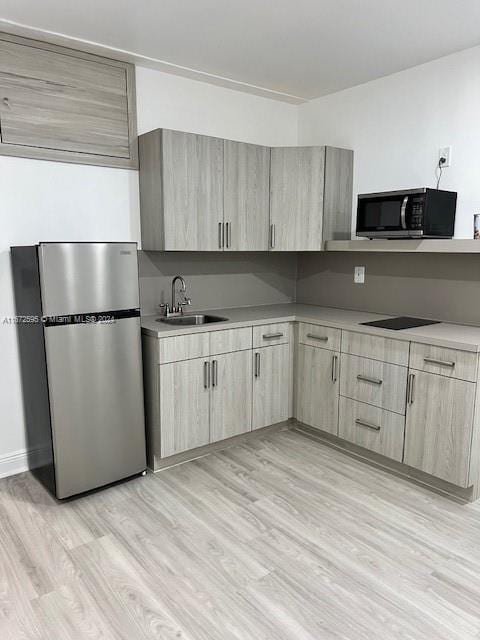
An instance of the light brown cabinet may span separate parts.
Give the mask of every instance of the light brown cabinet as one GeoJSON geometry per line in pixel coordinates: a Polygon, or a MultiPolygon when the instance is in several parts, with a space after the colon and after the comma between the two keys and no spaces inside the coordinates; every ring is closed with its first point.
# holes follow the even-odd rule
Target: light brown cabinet
{"type": "Polygon", "coordinates": [[[272,149],[271,162],[271,179],[270,188],[271,192],[270,215],[271,231],[270,246],[272,251],[299,251],[320,250],[322,246],[323,208],[325,168],[325,147],[286,147],[272,149]]]}
{"type": "Polygon", "coordinates": [[[298,344],[297,360],[295,417],[298,421],[326,432],[337,435],[338,431],[339,373],[339,352],[298,344]]]}
{"type": "Polygon", "coordinates": [[[292,378],[291,347],[289,343],[259,348],[253,351],[253,392],[252,429],[257,429],[288,420],[292,415],[292,378]]]}
{"type": "MultiPolygon", "coordinates": [[[[476,384],[443,376],[420,371],[411,371],[409,383],[409,401],[407,410],[404,463],[415,468],[461,487],[466,487],[470,485],[469,473],[473,427],[476,384]]],[[[478,453],[473,453],[478,458],[478,453]]]]}
{"type": "Polygon", "coordinates": [[[352,186],[353,174],[353,152],[349,150],[318,146],[308,147],[286,147],[272,148],[271,156],[270,203],[270,250],[275,251],[322,251],[324,241],[334,239],[350,239],[351,235],[352,186]]]}
{"type": "Polygon", "coordinates": [[[6,34],[0,34],[0,123],[1,131],[0,154],[79,163],[131,168],[137,168],[137,150],[135,108],[134,65],[6,34]]]}
{"type": "Polygon", "coordinates": [[[160,365],[159,387],[160,433],[161,458],[166,457],[210,443],[210,390],[207,383],[207,373],[208,361],[201,358],[160,365]]]}
{"type": "Polygon", "coordinates": [[[223,232],[224,236],[223,249],[227,251],[268,251],[269,213],[270,148],[256,145],[224,140],[224,205],[223,232]]]}
{"type": "Polygon", "coordinates": [[[252,369],[251,350],[218,355],[211,362],[211,408],[210,441],[214,442],[247,432],[251,430],[252,380],[252,369]]]}
{"type": "Polygon", "coordinates": [[[142,234],[142,249],[147,250],[184,251],[209,251],[218,250],[220,246],[223,220],[223,140],[184,132],[159,129],[139,137],[140,171],[140,195],[142,234]]]}
{"type": "Polygon", "coordinates": [[[404,438],[405,419],[402,415],[344,397],[340,397],[339,412],[339,437],[362,447],[380,454],[397,461],[402,462],[404,438]]]}
{"type": "Polygon", "coordinates": [[[154,251],[289,251],[322,250],[324,239],[350,237],[353,151],[327,147],[271,148],[183,132],[158,129],[139,136],[142,249],[154,251]]]}
{"type": "Polygon", "coordinates": [[[278,317],[276,322],[155,339],[144,336],[146,372],[145,378],[147,427],[150,465],[158,469],[162,458],[285,421],[293,415],[298,422],[338,437],[337,445],[349,449],[349,442],[381,455],[403,465],[394,468],[435,487],[476,499],[480,497],[480,399],[476,375],[479,357],[477,352],[384,337],[301,321],[296,324],[278,317]],[[428,371],[436,367],[442,374],[428,371]]]}

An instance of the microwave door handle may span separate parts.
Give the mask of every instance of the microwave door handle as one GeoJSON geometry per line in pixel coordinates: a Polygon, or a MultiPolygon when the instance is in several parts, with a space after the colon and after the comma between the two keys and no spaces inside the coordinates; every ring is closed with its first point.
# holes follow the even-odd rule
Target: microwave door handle
{"type": "Polygon", "coordinates": [[[406,217],[406,210],[409,196],[407,194],[403,199],[403,201],[401,207],[401,225],[403,230],[407,230],[406,217]]]}

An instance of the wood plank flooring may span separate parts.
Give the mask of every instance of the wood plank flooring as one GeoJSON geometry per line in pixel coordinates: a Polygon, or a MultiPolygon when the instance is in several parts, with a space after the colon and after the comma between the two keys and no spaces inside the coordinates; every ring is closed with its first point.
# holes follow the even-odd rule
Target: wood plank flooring
{"type": "Polygon", "coordinates": [[[480,506],[461,505],[339,453],[295,431],[281,431],[214,454],[65,503],[57,503],[29,473],[0,481],[0,639],[81,640],[85,639],[130,640],[162,639],[207,640],[467,640],[480,638],[480,506]]]}

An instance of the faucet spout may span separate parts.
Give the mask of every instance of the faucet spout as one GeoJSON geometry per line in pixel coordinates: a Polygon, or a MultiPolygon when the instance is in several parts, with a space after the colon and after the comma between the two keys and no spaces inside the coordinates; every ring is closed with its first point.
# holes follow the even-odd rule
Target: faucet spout
{"type": "Polygon", "coordinates": [[[173,278],[172,283],[172,313],[183,313],[183,305],[187,305],[191,304],[191,300],[186,295],[186,285],[185,281],[183,277],[178,275],[173,278]],[[176,303],[176,285],[178,281],[181,283],[180,292],[183,296],[183,303],[176,303]]]}
{"type": "Polygon", "coordinates": [[[160,306],[162,315],[167,318],[172,316],[183,315],[183,307],[186,305],[191,305],[191,299],[186,294],[186,284],[184,278],[177,274],[172,281],[172,291],[171,306],[166,303],[161,303],[160,306]],[[177,303],[177,293],[180,293],[184,301],[177,303]],[[181,284],[178,292],[176,286],[178,281],[181,284]]]}

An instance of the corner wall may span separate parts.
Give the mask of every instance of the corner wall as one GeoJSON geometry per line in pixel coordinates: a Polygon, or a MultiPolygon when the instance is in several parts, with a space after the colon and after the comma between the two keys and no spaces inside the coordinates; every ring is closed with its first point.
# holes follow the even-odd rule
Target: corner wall
{"type": "MultiPolygon", "coordinates": [[[[456,238],[473,238],[473,214],[480,212],[480,47],[475,47],[299,106],[299,144],[327,144],[355,149],[352,228],[354,229],[357,193],[435,185],[435,171],[439,147],[452,145],[452,166],[444,170],[441,187],[459,192],[455,233],[456,238]]],[[[451,255],[373,254],[365,253],[302,254],[298,260],[297,301],[392,314],[408,314],[480,325],[480,255],[451,255]],[[353,284],[354,265],[366,265],[366,284],[353,284]]]]}
{"type": "Polygon", "coordinates": [[[299,106],[299,144],[323,144],[351,148],[355,150],[353,200],[355,212],[357,194],[405,188],[435,186],[435,167],[438,162],[438,148],[452,145],[452,166],[444,170],[441,187],[459,192],[455,238],[473,238],[473,213],[480,213],[480,47],[475,47],[377,80],[306,103],[299,106]]]}

